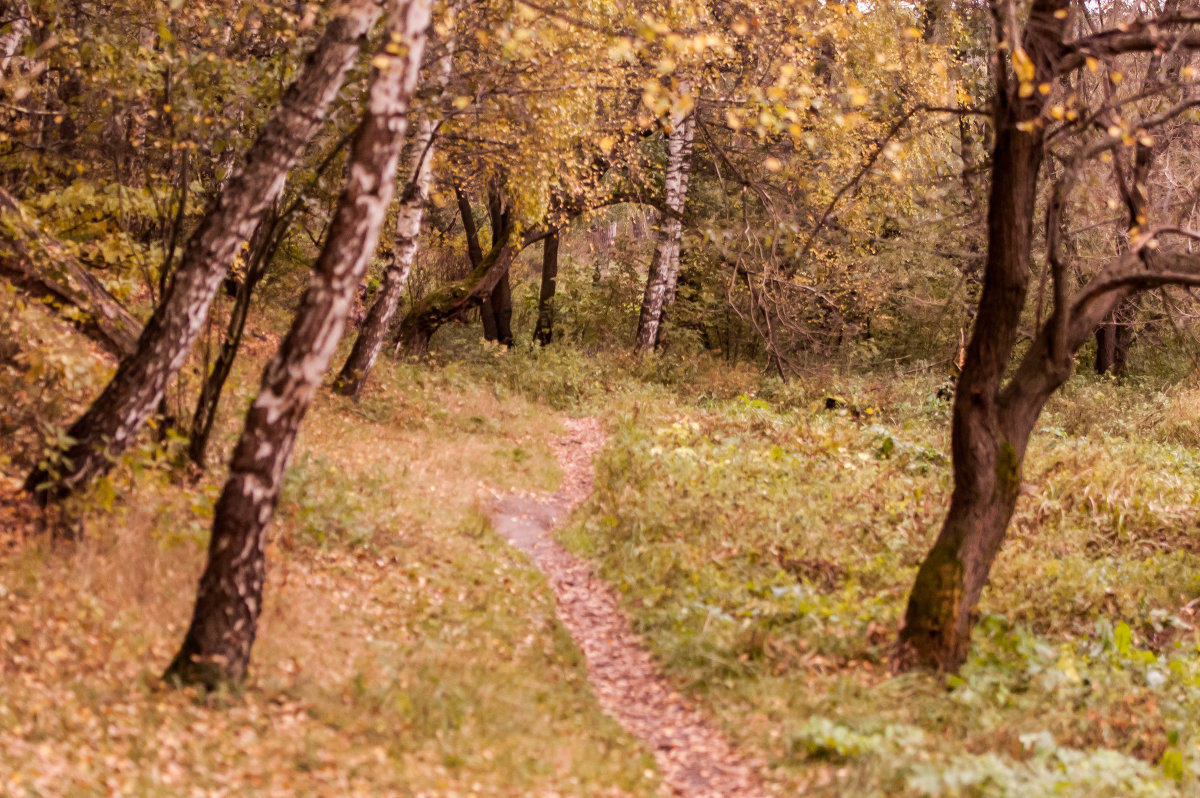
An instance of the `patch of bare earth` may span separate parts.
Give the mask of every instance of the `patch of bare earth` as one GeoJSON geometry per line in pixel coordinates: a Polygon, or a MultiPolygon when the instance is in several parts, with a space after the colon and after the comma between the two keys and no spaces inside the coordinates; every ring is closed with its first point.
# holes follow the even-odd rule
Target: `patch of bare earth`
{"type": "Polygon", "coordinates": [[[762,766],[740,754],[697,708],[670,686],[622,613],[615,590],[594,575],[589,565],[562,548],[553,538],[550,531],[592,492],[593,459],[607,438],[598,419],[566,419],[567,433],[551,444],[564,474],[561,490],[549,497],[510,495],[497,499],[492,514],[495,530],[528,555],[546,577],[556,597],[557,615],[586,657],[589,676],[602,709],[648,745],[672,794],[689,798],[754,798],[768,794],[757,774],[762,766]]]}

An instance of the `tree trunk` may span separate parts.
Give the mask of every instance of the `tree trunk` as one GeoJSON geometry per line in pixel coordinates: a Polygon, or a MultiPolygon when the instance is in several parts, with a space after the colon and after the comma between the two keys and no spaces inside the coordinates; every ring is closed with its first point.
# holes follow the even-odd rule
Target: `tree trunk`
{"type": "Polygon", "coordinates": [[[559,234],[557,230],[549,234],[543,243],[543,258],[537,322],[533,339],[540,345],[547,345],[552,342],[555,310],[554,305],[556,290],[558,268],[559,234]]]}
{"type": "MultiPolygon", "coordinates": [[[[410,164],[407,181],[398,212],[392,263],[387,268],[379,294],[369,310],[361,330],[335,384],[341,394],[355,398],[359,397],[381,350],[418,251],[420,231],[431,182],[436,126],[426,113],[418,122],[416,132],[410,144],[410,164]]],[[[451,74],[455,43],[452,36],[447,39],[444,52],[439,60],[434,88],[440,93],[448,84],[451,74]]]]}
{"type": "Polygon", "coordinates": [[[119,358],[128,356],[135,349],[142,325],[78,260],[25,216],[24,211],[13,197],[0,187],[0,274],[21,289],[55,303],[68,306],[81,312],[71,320],[82,332],[119,358]]]}
{"type": "Polygon", "coordinates": [[[371,75],[367,108],[352,146],[344,188],[328,236],[289,333],[263,374],[260,392],[247,414],[245,426],[231,463],[230,474],[216,508],[207,564],[200,583],[192,620],[181,649],[165,674],[168,679],[210,688],[225,682],[238,682],[245,678],[261,606],[266,531],[279,495],[283,474],[301,423],[342,334],[354,294],[376,245],[395,186],[395,174],[406,127],[406,113],[419,71],[430,14],[430,0],[392,0],[388,34],[371,75]]]}
{"type": "MultiPolygon", "coordinates": [[[[1020,402],[1002,393],[1004,375],[1011,358],[1028,290],[1034,207],[1043,152],[1044,130],[1041,125],[1018,127],[1022,120],[1039,118],[1045,101],[1036,91],[1023,98],[1010,83],[1006,65],[1001,65],[996,74],[995,139],[987,225],[988,254],[979,309],[955,397],[952,427],[954,485],[949,512],[934,547],[918,571],[892,661],[895,671],[919,668],[954,671],[965,661],[981,593],[1010,521],[1019,492],[1022,461],[1034,421],[1051,392],[1021,392],[1020,402]]],[[[1035,0],[1025,32],[1025,48],[1039,75],[1052,75],[1062,49],[1065,12],[1070,0],[1035,0]]]]}
{"type": "Polygon", "coordinates": [[[682,229],[681,217],[686,199],[695,121],[695,114],[690,112],[686,118],[673,120],[674,125],[668,137],[668,155],[664,187],[666,208],[658,228],[655,254],[649,272],[637,328],[636,350],[643,355],[654,349],[657,341],[666,298],[674,293],[674,282],[677,278],[682,229]]]}
{"type": "Polygon", "coordinates": [[[14,58],[23,45],[26,38],[30,35],[31,23],[30,9],[26,0],[13,0],[0,4],[0,23],[7,23],[8,31],[0,34],[0,80],[8,74],[14,58]]]}
{"type": "Polygon", "coordinates": [[[511,290],[511,269],[507,269],[500,278],[490,298],[496,325],[496,341],[506,347],[511,347],[514,342],[512,327],[513,304],[511,290]]]}
{"type": "Polygon", "coordinates": [[[244,278],[238,285],[226,332],[216,360],[202,387],[193,417],[188,450],[189,459],[201,470],[206,468],[207,447],[216,418],[222,392],[239,350],[254,290],[273,260],[284,235],[286,225],[279,225],[277,216],[271,212],[251,239],[249,260],[244,278]]]}
{"type": "Polygon", "coordinates": [[[102,394],[66,433],[73,442],[65,453],[66,468],[54,475],[41,465],[28,476],[24,487],[44,500],[65,498],[107,471],[116,457],[127,447],[164,394],[167,383],[179,371],[203,325],[213,298],[238,249],[252,234],[266,210],[279,198],[288,172],[321,125],[326,108],[334,98],[380,12],[379,0],[354,0],[333,20],[247,154],[243,166],[217,197],[189,241],[169,289],[139,338],[136,351],[123,361],[102,394]]]}

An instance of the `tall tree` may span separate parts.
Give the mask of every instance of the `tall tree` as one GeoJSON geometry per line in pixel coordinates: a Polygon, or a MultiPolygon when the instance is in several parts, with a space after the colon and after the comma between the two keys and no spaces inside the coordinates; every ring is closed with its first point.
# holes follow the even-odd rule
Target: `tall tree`
{"type": "Polygon", "coordinates": [[[1091,159],[1123,156],[1122,149],[1151,138],[1157,128],[1200,104],[1200,95],[1190,93],[1158,113],[1106,127],[1091,122],[1129,104],[1120,98],[1102,100],[1100,107],[1073,114],[1078,123],[1063,127],[1074,137],[1074,154],[1055,158],[1068,166],[1054,177],[1046,204],[1045,262],[1052,286],[1052,308],[1014,369],[1013,359],[1032,274],[1033,221],[1050,120],[1067,116],[1063,106],[1053,104],[1054,87],[1082,68],[1109,69],[1102,62],[1130,52],[1159,52],[1198,47],[1194,18],[1140,20],[1069,41],[1065,38],[1071,11],[1081,5],[1071,0],[1034,0],[1026,23],[1021,27],[1013,0],[992,0],[996,53],[992,174],[987,221],[988,250],[979,308],[955,397],[952,426],[954,484],[949,510],[934,546],[918,570],[894,654],[893,669],[928,668],[953,672],[965,661],[981,594],[1012,517],[1021,488],[1021,469],[1032,432],[1045,403],[1071,375],[1076,351],[1120,302],[1147,288],[1173,284],[1200,285],[1200,257],[1185,252],[1161,252],[1159,243],[1181,230],[1175,225],[1143,225],[1130,231],[1130,244],[1073,295],[1062,240],[1062,210],[1091,159]]]}
{"type": "Polygon", "coordinates": [[[247,414],[245,426],[233,456],[228,479],[216,507],[207,565],[201,578],[192,620],[180,650],[165,674],[167,679],[210,687],[245,678],[261,606],[265,563],[266,531],[279,496],[284,473],[298,430],[341,336],[355,292],[375,247],[394,191],[396,169],[404,138],[409,103],[418,77],[430,15],[430,0],[389,0],[388,39],[373,62],[367,107],[351,148],[345,188],[340,196],[329,234],[288,335],[264,371],[260,391],[247,414]]]}
{"type": "Polygon", "coordinates": [[[109,469],[115,457],[127,447],[163,397],[168,381],[179,371],[203,325],[212,301],[238,249],[253,233],[266,210],[279,198],[288,172],[319,129],[326,110],[336,96],[366,37],[380,14],[382,0],[351,0],[337,12],[245,157],[242,167],[225,185],[190,238],[181,261],[162,300],[142,332],[135,353],[124,359],[100,396],[70,427],[66,436],[72,441],[54,475],[40,465],[26,479],[25,488],[42,500],[60,499],[82,488],[109,469]]]}
{"type": "MultiPolygon", "coordinates": [[[[417,122],[416,131],[409,144],[410,159],[407,179],[398,210],[392,260],[386,270],[378,293],[367,314],[350,354],[344,364],[335,383],[338,391],[347,396],[358,398],[379,355],[417,255],[424,211],[431,184],[435,134],[437,125],[427,112],[417,122]]],[[[452,34],[445,43],[445,49],[436,66],[433,86],[435,97],[445,88],[451,74],[455,41],[452,34]]]]}
{"type": "MultiPolygon", "coordinates": [[[[682,215],[687,195],[696,118],[688,103],[683,113],[672,116],[668,136],[668,147],[664,187],[664,208],[657,232],[655,254],[650,267],[638,322],[636,348],[641,354],[653,350],[657,343],[667,297],[673,295],[678,277],[682,232],[682,215]]],[[[681,94],[688,98],[689,87],[685,84],[680,87],[681,94]]]]}

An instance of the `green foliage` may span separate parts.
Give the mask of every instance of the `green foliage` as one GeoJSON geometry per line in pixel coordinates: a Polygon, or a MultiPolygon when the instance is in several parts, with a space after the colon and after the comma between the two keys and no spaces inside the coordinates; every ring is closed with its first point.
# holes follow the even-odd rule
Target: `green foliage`
{"type": "Polygon", "coordinates": [[[1200,708],[1200,648],[1189,599],[1200,593],[1200,560],[1192,553],[1200,490],[1191,450],[1161,442],[1138,419],[1158,406],[1190,406],[1196,394],[1190,386],[1150,395],[1106,381],[1079,380],[1046,411],[1048,428],[1068,424],[1066,433],[1034,436],[1012,534],[991,576],[970,661],[947,685],[921,675],[886,680],[886,660],[916,569],[931,543],[951,485],[944,404],[924,401],[932,383],[907,377],[870,385],[843,379],[705,401],[648,393],[637,416],[614,407],[615,436],[599,465],[596,495],[564,540],[597,560],[605,577],[621,589],[635,624],[674,678],[710,703],[733,734],[774,761],[782,778],[822,794],[1043,795],[1168,795],[1194,787],[1199,760],[1190,720],[1200,708]],[[822,395],[841,395],[843,404],[827,410],[822,395]]]}

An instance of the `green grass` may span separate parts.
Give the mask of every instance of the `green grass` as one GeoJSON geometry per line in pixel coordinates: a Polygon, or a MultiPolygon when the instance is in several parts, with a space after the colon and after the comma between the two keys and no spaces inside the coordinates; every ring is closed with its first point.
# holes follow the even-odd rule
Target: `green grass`
{"type": "Polygon", "coordinates": [[[827,795],[1023,795],[1186,794],[1195,789],[1200,739],[1192,732],[1200,707],[1200,636],[1193,630],[1193,599],[1200,596],[1200,536],[1194,524],[1200,504],[1200,457],[1192,431],[1200,390],[1187,386],[1166,390],[1078,378],[1047,410],[1026,463],[1024,497],[980,608],[983,614],[968,665],[949,682],[926,675],[889,678],[885,663],[917,565],[932,543],[949,494],[948,405],[936,398],[936,385],[921,376],[868,381],[827,377],[800,385],[760,385],[760,392],[727,399],[652,389],[613,412],[616,432],[600,463],[596,494],[563,540],[598,561],[671,677],[708,703],[734,737],[772,761],[777,779],[827,795]],[[824,396],[837,395],[846,405],[827,411],[824,396]]]}

